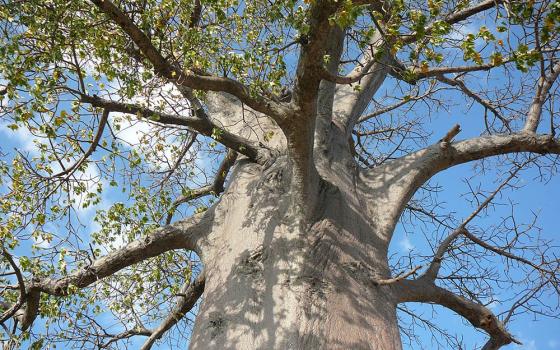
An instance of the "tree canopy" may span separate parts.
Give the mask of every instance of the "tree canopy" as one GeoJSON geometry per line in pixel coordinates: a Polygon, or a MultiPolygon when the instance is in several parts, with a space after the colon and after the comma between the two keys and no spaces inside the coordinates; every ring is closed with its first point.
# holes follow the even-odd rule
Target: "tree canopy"
{"type": "MultiPolygon", "coordinates": [[[[544,182],[556,173],[560,143],[557,139],[560,5],[557,1],[479,0],[374,0],[129,0],[0,0],[0,120],[4,141],[0,140],[0,239],[3,256],[0,267],[0,340],[11,347],[27,344],[36,349],[59,346],[118,348],[135,338],[147,338],[145,350],[160,338],[179,345],[190,333],[180,330],[193,324],[192,312],[204,289],[204,271],[195,246],[181,238],[211,227],[207,213],[219,202],[231,176],[230,170],[240,159],[268,168],[287,153],[291,165],[295,208],[309,220],[318,204],[313,194],[320,191],[323,166],[316,156],[330,147],[346,147],[353,166],[373,182],[381,173],[400,174],[394,208],[385,211],[408,228],[426,234],[426,250],[390,259],[394,277],[373,284],[394,284],[405,290],[403,300],[442,303],[488,334],[495,346],[519,341],[503,327],[520,312],[558,317],[558,250],[554,243],[539,238],[532,223],[519,223],[510,214],[476,230],[472,225],[473,218],[491,214],[491,205],[504,190],[518,186],[518,174],[527,168],[538,169],[544,182]],[[465,203],[473,213],[462,218],[441,208],[436,185],[427,181],[439,171],[477,159],[473,174],[498,177],[496,188],[473,188],[465,203]],[[493,314],[486,323],[477,318],[503,289],[518,287],[521,280],[524,285],[501,301],[509,307],[495,324],[493,314]],[[453,297],[434,283],[419,294],[413,283],[435,279],[456,293],[453,297]],[[442,116],[460,110],[469,117],[442,124],[442,116]],[[332,127],[345,141],[330,141],[332,127]]],[[[427,325],[444,344],[458,344],[461,340],[403,306],[401,316],[427,325]]],[[[402,334],[414,340],[414,331],[403,319],[402,334]]],[[[377,201],[374,189],[364,201],[377,201]]]]}

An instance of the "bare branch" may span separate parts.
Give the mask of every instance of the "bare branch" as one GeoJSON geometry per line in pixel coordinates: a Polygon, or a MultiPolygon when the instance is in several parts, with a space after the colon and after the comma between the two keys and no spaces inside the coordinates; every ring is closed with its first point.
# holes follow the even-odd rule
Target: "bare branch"
{"type": "Polygon", "coordinates": [[[523,130],[527,132],[536,132],[541,116],[542,112],[542,108],[546,100],[547,100],[550,89],[560,74],[560,60],[551,68],[551,73],[547,75],[541,76],[538,82],[537,89],[535,96],[531,104],[527,117],[526,123],[523,130]]]}
{"type": "Polygon", "coordinates": [[[402,273],[398,275],[393,278],[388,279],[374,280],[372,281],[374,285],[378,286],[381,285],[387,285],[395,283],[404,280],[408,277],[414,274],[420,269],[423,267],[420,265],[415,267],[404,273],[402,273]]]}
{"type": "Polygon", "coordinates": [[[442,147],[447,147],[454,137],[459,134],[461,130],[459,124],[457,124],[453,126],[439,142],[442,147]]]}
{"type": "Polygon", "coordinates": [[[471,98],[480,104],[484,107],[489,110],[501,121],[508,131],[512,131],[509,125],[509,121],[493,106],[491,102],[481,97],[477,94],[470,90],[462,80],[457,79],[452,79],[448,78],[443,75],[436,75],[436,79],[448,85],[458,87],[463,93],[471,98]]]}
{"type": "Polygon", "coordinates": [[[441,242],[433,259],[425,273],[420,278],[426,279],[433,282],[436,279],[441,267],[441,263],[445,254],[454,240],[459,236],[469,234],[465,226],[473,219],[485,208],[486,208],[495,197],[512,179],[516,177],[517,173],[522,169],[523,165],[516,168],[496,189],[450,234],[441,242]]]}
{"type": "Polygon", "coordinates": [[[212,184],[191,191],[186,195],[184,195],[175,200],[172,204],[166,219],[166,224],[169,224],[172,220],[175,209],[180,205],[189,201],[205,196],[213,194],[217,196],[224,191],[224,183],[230,169],[234,164],[237,158],[237,153],[230,150],[220,165],[215,178],[212,184]]]}
{"type": "Polygon", "coordinates": [[[160,339],[165,332],[171,328],[187,314],[194,306],[203,293],[205,284],[205,274],[203,270],[197,277],[195,281],[191,282],[185,283],[181,289],[180,294],[177,298],[176,304],[172,311],[158,327],[154,329],[149,337],[143,345],[141,350],[149,350],[156,340],[160,339]]]}
{"type": "Polygon", "coordinates": [[[181,151],[176,160],[174,164],[168,171],[168,172],[161,182],[162,184],[166,182],[173,174],[179,167],[183,161],[184,158],[195,142],[198,134],[194,132],[181,151]]]}
{"type": "Polygon", "coordinates": [[[97,132],[94,137],[89,148],[78,161],[69,167],[56,174],[52,175],[53,178],[58,177],[62,177],[67,175],[70,176],[73,172],[81,167],[93,153],[97,147],[102,136],[109,116],[109,109],[104,109],[100,120],[97,132]]]}
{"type": "Polygon", "coordinates": [[[424,94],[413,96],[403,98],[402,100],[392,105],[383,108],[377,109],[373,112],[362,116],[358,119],[358,123],[361,123],[376,117],[394,110],[408,103],[418,101],[423,99],[433,93],[433,85],[424,94]]]}
{"type": "Polygon", "coordinates": [[[522,344],[507,331],[503,325],[490,310],[482,305],[466,299],[449,291],[424,280],[404,280],[400,282],[392,285],[398,303],[409,302],[418,302],[438,304],[454,311],[469,321],[475,327],[484,330],[490,337],[490,339],[484,348],[488,350],[493,349],[498,349],[502,346],[512,343],[522,344]]]}

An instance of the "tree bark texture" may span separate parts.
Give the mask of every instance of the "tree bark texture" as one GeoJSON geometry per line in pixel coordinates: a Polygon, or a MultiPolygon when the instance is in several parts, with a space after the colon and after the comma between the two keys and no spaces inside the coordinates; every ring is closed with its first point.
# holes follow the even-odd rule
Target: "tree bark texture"
{"type": "Polygon", "coordinates": [[[191,341],[192,349],[401,349],[396,317],[396,303],[388,287],[373,285],[375,279],[388,277],[387,240],[377,234],[376,220],[365,214],[357,198],[355,188],[338,188],[327,182],[322,183],[315,217],[311,225],[307,224],[302,216],[291,208],[289,173],[284,159],[280,159],[268,169],[252,163],[241,162],[233,174],[233,181],[214,210],[214,227],[211,234],[199,243],[199,249],[206,273],[204,300],[199,311],[191,341]]]}

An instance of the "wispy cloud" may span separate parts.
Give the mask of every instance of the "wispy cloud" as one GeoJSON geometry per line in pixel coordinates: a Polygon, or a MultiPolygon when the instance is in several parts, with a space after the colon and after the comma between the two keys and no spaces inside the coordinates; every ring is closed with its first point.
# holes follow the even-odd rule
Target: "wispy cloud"
{"type": "Polygon", "coordinates": [[[135,146],[139,144],[144,136],[149,134],[152,130],[152,128],[147,122],[143,121],[130,121],[121,113],[111,113],[110,123],[114,130],[116,130],[115,125],[119,124],[120,129],[114,134],[123,141],[129,146],[135,146]]]}
{"type": "Polygon", "coordinates": [[[414,248],[414,246],[410,240],[408,236],[404,236],[402,240],[399,241],[399,245],[403,251],[408,252],[412,251],[414,248]]]}
{"type": "Polygon", "coordinates": [[[9,141],[15,144],[16,148],[21,151],[30,153],[32,155],[37,155],[38,153],[37,148],[35,143],[39,139],[33,135],[28,129],[22,127],[15,130],[9,129],[6,123],[0,123],[0,135],[6,136],[9,141]]]}

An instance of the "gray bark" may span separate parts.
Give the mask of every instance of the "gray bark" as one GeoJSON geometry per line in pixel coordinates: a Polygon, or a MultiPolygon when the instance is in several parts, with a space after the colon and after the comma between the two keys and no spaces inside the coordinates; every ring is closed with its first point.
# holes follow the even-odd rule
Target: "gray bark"
{"type": "Polygon", "coordinates": [[[378,236],[375,221],[361,210],[354,188],[340,188],[324,183],[319,202],[321,203],[312,224],[308,224],[298,211],[291,210],[291,199],[289,173],[286,168],[287,160],[280,159],[268,169],[242,161],[233,174],[233,180],[215,209],[215,225],[211,234],[200,242],[201,257],[206,270],[206,283],[203,303],[199,311],[191,341],[191,349],[401,349],[396,317],[396,304],[390,293],[373,285],[372,280],[389,276],[386,252],[387,242],[378,236]]]}

